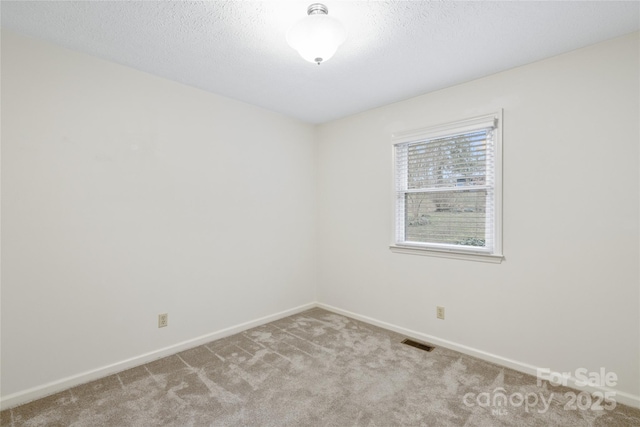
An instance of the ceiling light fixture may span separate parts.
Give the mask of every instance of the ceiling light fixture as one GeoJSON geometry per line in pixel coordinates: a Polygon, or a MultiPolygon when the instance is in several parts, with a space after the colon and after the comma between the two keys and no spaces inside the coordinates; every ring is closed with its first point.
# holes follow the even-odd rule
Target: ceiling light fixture
{"type": "Polygon", "coordinates": [[[319,64],[328,60],[334,55],[337,49],[346,40],[346,31],[343,25],[337,20],[328,16],[328,9],[325,5],[318,3],[314,3],[309,6],[307,11],[308,16],[300,20],[291,27],[286,36],[288,44],[300,54],[305,60],[319,64]]]}

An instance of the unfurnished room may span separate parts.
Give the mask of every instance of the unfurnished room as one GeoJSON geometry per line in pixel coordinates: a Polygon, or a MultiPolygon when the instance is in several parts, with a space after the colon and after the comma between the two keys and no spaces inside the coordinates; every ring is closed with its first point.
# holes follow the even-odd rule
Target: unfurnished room
{"type": "Polygon", "coordinates": [[[1,1],[0,427],[63,426],[378,426],[640,426],[640,2],[634,1],[84,1],[1,1]]]}

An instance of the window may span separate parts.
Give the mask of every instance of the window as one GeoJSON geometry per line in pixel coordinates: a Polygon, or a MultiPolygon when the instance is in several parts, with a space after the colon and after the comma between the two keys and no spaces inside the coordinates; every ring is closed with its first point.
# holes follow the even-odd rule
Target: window
{"type": "Polygon", "coordinates": [[[501,234],[501,129],[502,113],[498,113],[427,129],[393,135],[395,172],[395,184],[394,205],[395,219],[394,242],[390,248],[395,252],[414,253],[495,262],[502,261],[501,234]]]}

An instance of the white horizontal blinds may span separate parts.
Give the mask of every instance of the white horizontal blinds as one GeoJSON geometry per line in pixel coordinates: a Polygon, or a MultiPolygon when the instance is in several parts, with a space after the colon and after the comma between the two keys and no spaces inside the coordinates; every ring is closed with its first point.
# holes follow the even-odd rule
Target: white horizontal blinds
{"type": "Polygon", "coordinates": [[[397,220],[402,232],[397,233],[397,242],[430,244],[447,246],[466,247],[470,250],[493,251],[494,188],[495,184],[494,167],[493,126],[469,131],[404,143],[396,145],[397,220]]]}
{"type": "Polygon", "coordinates": [[[405,195],[408,185],[407,163],[408,149],[408,144],[395,145],[396,178],[395,176],[396,190],[396,209],[395,222],[396,242],[401,242],[405,240],[405,195]]]}

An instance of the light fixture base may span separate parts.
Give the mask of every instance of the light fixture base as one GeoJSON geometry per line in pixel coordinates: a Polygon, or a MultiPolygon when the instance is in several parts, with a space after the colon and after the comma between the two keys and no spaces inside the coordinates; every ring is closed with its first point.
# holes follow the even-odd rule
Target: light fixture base
{"type": "Polygon", "coordinates": [[[323,4],[319,3],[314,3],[309,6],[307,11],[308,15],[321,14],[327,15],[328,13],[328,7],[323,4]]]}

